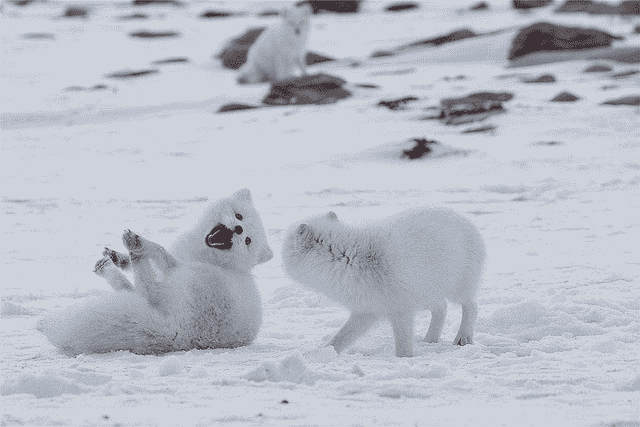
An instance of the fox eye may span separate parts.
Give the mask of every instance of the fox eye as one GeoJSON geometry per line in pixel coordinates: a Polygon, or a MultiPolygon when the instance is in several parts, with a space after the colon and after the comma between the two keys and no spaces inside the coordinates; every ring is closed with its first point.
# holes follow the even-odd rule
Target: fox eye
{"type": "Polygon", "coordinates": [[[246,237],[245,242],[246,245],[249,245],[251,243],[251,239],[250,237],[246,237]]]}
{"type": "Polygon", "coordinates": [[[235,217],[239,220],[243,220],[243,216],[240,214],[235,214],[235,217]]]}

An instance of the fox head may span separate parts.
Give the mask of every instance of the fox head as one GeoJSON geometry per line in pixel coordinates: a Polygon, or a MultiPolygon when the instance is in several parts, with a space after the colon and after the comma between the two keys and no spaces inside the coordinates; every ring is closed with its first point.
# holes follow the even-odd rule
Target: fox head
{"type": "Polygon", "coordinates": [[[282,18],[287,25],[287,26],[291,28],[296,36],[305,36],[309,33],[310,17],[312,14],[312,9],[310,5],[306,3],[301,3],[293,6],[282,9],[281,14],[282,18]]]}
{"type": "Polygon", "coordinates": [[[266,235],[261,219],[253,204],[250,191],[243,188],[232,195],[212,203],[205,211],[195,226],[179,238],[172,253],[177,257],[190,261],[196,261],[243,270],[249,270],[254,266],[268,261],[273,257],[273,253],[267,242],[266,235]]]}

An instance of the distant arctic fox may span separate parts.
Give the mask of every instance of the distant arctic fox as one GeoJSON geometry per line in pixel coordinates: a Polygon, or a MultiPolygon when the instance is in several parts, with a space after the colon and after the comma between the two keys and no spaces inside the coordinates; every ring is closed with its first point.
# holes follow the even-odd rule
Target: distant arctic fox
{"type": "Polygon", "coordinates": [[[306,48],[309,36],[311,8],[307,3],[283,9],[280,14],[281,18],[277,23],[263,31],[247,53],[247,62],[239,69],[238,83],[243,84],[252,83],[273,82],[296,76],[294,75],[297,68],[306,76],[306,48]]]}
{"type": "Polygon", "coordinates": [[[123,242],[130,255],[126,255],[107,249],[103,252],[104,258],[97,262],[94,272],[105,278],[116,291],[109,295],[97,297],[50,315],[41,320],[38,327],[61,352],[70,355],[127,350],[139,354],[157,354],[171,351],[212,348],[231,348],[250,344],[256,337],[262,322],[260,295],[250,271],[252,267],[271,259],[273,254],[268,244],[260,216],[254,207],[249,190],[243,189],[210,205],[194,227],[179,237],[169,253],[162,247],[128,230],[123,234],[123,242]],[[132,271],[135,285],[131,284],[118,267],[132,271]]]}
{"type": "Polygon", "coordinates": [[[396,357],[409,357],[413,355],[413,328],[414,316],[417,311],[428,309],[433,314],[424,342],[436,343],[442,332],[447,311],[447,300],[462,304],[462,321],[453,345],[473,344],[474,328],[478,313],[476,294],[485,259],[484,243],[476,227],[467,219],[451,210],[442,208],[415,208],[394,215],[372,225],[355,227],[340,222],[336,214],[332,212],[297,223],[289,228],[283,241],[282,254],[284,271],[294,280],[328,296],[352,311],[346,323],[328,343],[339,353],[356,341],[382,316],[390,319],[394,334],[396,357]]]}

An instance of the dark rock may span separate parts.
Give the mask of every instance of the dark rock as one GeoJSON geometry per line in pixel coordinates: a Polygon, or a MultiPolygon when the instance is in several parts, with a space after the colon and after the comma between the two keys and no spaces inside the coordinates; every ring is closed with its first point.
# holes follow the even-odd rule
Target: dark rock
{"type": "Polygon", "coordinates": [[[368,89],[379,89],[380,87],[380,86],[373,84],[365,84],[359,83],[361,84],[354,84],[354,86],[355,86],[368,89]]]}
{"type": "Polygon", "coordinates": [[[640,15],[640,1],[636,0],[631,1],[622,1],[618,6],[619,14],[624,15],[640,15]]]}
{"type": "Polygon", "coordinates": [[[103,84],[97,84],[93,86],[90,89],[94,91],[100,90],[104,90],[108,88],[108,86],[103,84]]]}
{"type": "Polygon", "coordinates": [[[405,108],[405,105],[409,102],[419,100],[415,97],[411,96],[394,100],[384,101],[380,101],[376,106],[383,106],[388,108],[393,111],[405,108]]]}
{"type": "Polygon", "coordinates": [[[568,92],[561,92],[561,93],[557,95],[549,101],[556,102],[574,102],[579,100],[580,98],[568,92]]]}
{"type": "Polygon", "coordinates": [[[200,18],[206,18],[210,19],[217,18],[224,18],[239,15],[238,13],[223,11],[209,10],[204,12],[199,15],[200,18]]]}
{"type": "Polygon", "coordinates": [[[613,74],[609,77],[616,79],[620,79],[628,77],[634,75],[639,74],[640,72],[639,70],[628,70],[626,71],[625,71],[613,74]]]}
{"type": "Polygon", "coordinates": [[[469,10],[474,11],[488,10],[489,9],[489,5],[486,2],[482,1],[480,2],[475,4],[469,7],[469,10]]]}
{"type": "Polygon", "coordinates": [[[123,71],[110,73],[105,77],[112,78],[117,78],[119,79],[137,77],[157,73],[160,71],[156,69],[147,69],[149,70],[129,71],[123,71]]]}
{"type": "Polygon", "coordinates": [[[26,6],[36,1],[34,0],[14,0],[10,1],[10,3],[16,6],[26,6]]]}
{"type": "Polygon", "coordinates": [[[404,3],[399,3],[390,5],[385,8],[386,11],[395,12],[407,10],[415,9],[419,7],[419,4],[411,2],[406,2],[404,3]]]}
{"type": "Polygon", "coordinates": [[[568,0],[554,11],[558,13],[586,13],[598,15],[640,15],[640,1],[636,0],[630,1],[623,1],[616,5],[606,2],[602,2],[587,0],[568,0]]]}
{"type": "Polygon", "coordinates": [[[608,72],[613,70],[613,68],[607,65],[596,64],[588,67],[582,72],[587,73],[593,73],[608,72]]]}
{"type": "Polygon", "coordinates": [[[475,121],[483,120],[492,114],[506,111],[501,103],[511,100],[514,94],[508,93],[479,92],[460,98],[446,98],[441,100],[441,111],[437,118],[442,120],[447,124],[455,125],[475,121]]]}
{"type": "Polygon", "coordinates": [[[181,63],[185,63],[189,62],[189,59],[185,57],[173,57],[175,58],[170,58],[159,60],[152,61],[153,64],[162,64],[181,63]]]}
{"type": "Polygon", "coordinates": [[[492,131],[496,129],[496,126],[492,125],[486,125],[488,126],[484,126],[476,128],[468,129],[460,133],[464,134],[477,133],[482,133],[492,131]]]}
{"type": "Polygon", "coordinates": [[[544,74],[536,78],[530,79],[523,79],[522,82],[525,83],[555,83],[556,81],[555,77],[553,75],[549,74],[544,74]]]}
{"type": "Polygon", "coordinates": [[[65,88],[64,91],[74,91],[72,92],[78,91],[82,91],[86,88],[79,86],[70,86],[65,88]]]}
{"type": "Polygon", "coordinates": [[[406,157],[412,160],[420,158],[432,151],[430,147],[427,146],[427,144],[438,144],[438,142],[436,141],[427,140],[423,138],[414,138],[413,140],[416,144],[412,149],[408,150],[403,150],[402,157],[406,157]]]}
{"type": "Polygon", "coordinates": [[[550,5],[554,0],[513,0],[512,4],[514,9],[524,10],[536,8],[543,7],[550,5]]]}
{"type": "Polygon", "coordinates": [[[370,56],[372,58],[390,56],[392,56],[404,50],[428,46],[439,46],[443,44],[464,39],[478,36],[479,35],[468,29],[460,29],[446,35],[428,39],[421,40],[407,44],[399,46],[393,49],[393,51],[387,50],[374,51],[370,56]]]}
{"type": "Polygon", "coordinates": [[[633,106],[639,106],[640,104],[640,96],[636,95],[630,95],[632,96],[628,96],[616,99],[603,102],[602,105],[609,105],[618,106],[622,105],[633,106]]]}
{"type": "Polygon", "coordinates": [[[28,33],[23,35],[23,38],[33,40],[52,40],[55,38],[53,34],[49,33],[28,33]]]}
{"type": "Polygon", "coordinates": [[[279,15],[279,11],[274,9],[269,9],[261,11],[257,14],[258,16],[263,17],[277,16],[279,15]]]}
{"type": "Polygon", "coordinates": [[[308,66],[319,63],[331,61],[335,61],[335,59],[333,58],[328,57],[312,52],[308,52],[306,55],[306,63],[308,66]]]}
{"type": "Polygon", "coordinates": [[[133,13],[135,14],[125,15],[118,17],[119,20],[140,20],[149,19],[148,15],[140,13],[133,13]]]}
{"type": "Polygon", "coordinates": [[[640,34],[640,25],[637,25],[634,29],[634,33],[636,34],[640,34]]]}
{"type": "Polygon", "coordinates": [[[333,103],[339,100],[351,96],[350,92],[341,87],[346,83],[346,80],[325,74],[317,74],[286,79],[272,84],[270,93],[263,99],[263,103],[274,106],[279,105],[293,105],[322,104],[333,103]]]}
{"type": "MultiPolygon", "coordinates": [[[[238,37],[231,39],[223,49],[216,57],[221,59],[224,67],[231,69],[238,69],[247,61],[247,52],[251,46],[265,29],[267,27],[256,27],[249,29],[244,33],[238,37]]],[[[307,65],[311,65],[323,62],[332,61],[335,59],[312,52],[307,52],[306,57],[306,61],[307,65]]]]}
{"type": "Polygon", "coordinates": [[[233,103],[231,104],[227,104],[222,106],[218,109],[217,113],[221,113],[237,111],[260,108],[257,106],[242,104],[233,103]]]}
{"type": "Polygon", "coordinates": [[[159,5],[165,5],[182,6],[184,5],[180,2],[175,0],[133,0],[132,4],[135,6],[159,5]]]}
{"type": "Polygon", "coordinates": [[[576,50],[610,46],[613,40],[620,40],[621,38],[596,29],[587,29],[561,26],[549,23],[544,22],[534,24],[523,29],[518,34],[514,39],[508,58],[511,60],[522,57],[528,54],[541,51],[576,50]]]}
{"type": "Polygon", "coordinates": [[[284,399],[279,403],[283,404],[287,404],[290,402],[286,399],[284,399]]]}
{"type": "Polygon", "coordinates": [[[179,36],[179,33],[174,31],[166,31],[162,32],[162,31],[157,32],[147,31],[138,31],[130,33],[130,37],[145,38],[157,38],[174,37],[179,36]]]}
{"type": "Polygon", "coordinates": [[[323,12],[346,13],[358,13],[359,7],[361,0],[353,1],[335,1],[313,0],[308,0],[306,1],[301,1],[296,3],[296,5],[305,4],[309,4],[313,10],[313,14],[317,14],[323,12]]]}
{"type": "Polygon", "coordinates": [[[88,10],[84,8],[80,7],[72,6],[68,6],[70,7],[67,7],[63,16],[68,18],[87,17],[88,15],[88,10]]]}

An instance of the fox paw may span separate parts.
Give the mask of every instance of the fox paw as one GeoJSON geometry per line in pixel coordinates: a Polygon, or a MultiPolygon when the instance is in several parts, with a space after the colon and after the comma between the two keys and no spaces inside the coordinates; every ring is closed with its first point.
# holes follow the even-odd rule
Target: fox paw
{"type": "Polygon", "coordinates": [[[105,273],[106,269],[113,265],[113,263],[110,257],[106,256],[105,256],[96,263],[93,270],[94,273],[102,277],[105,273]]]}
{"type": "Polygon", "coordinates": [[[474,344],[473,340],[472,335],[458,333],[458,334],[454,340],[453,345],[458,345],[462,346],[466,345],[470,345],[474,344]]]}
{"type": "Polygon", "coordinates": [[[126,230],[122,236],[124,246],[128,249],[130,253],[138,253],[142,251],[143,247],[140,236],[136,234],[129,230],[126,230]]]}
{"type": "Polygon", "coordinates": [[[117,252],[105,247],[104,251],[102,253],[103,257],[108,257],[113,263],[117,267],[123,270],[127,270],[130,265],[130,256],[117,252]]]}

